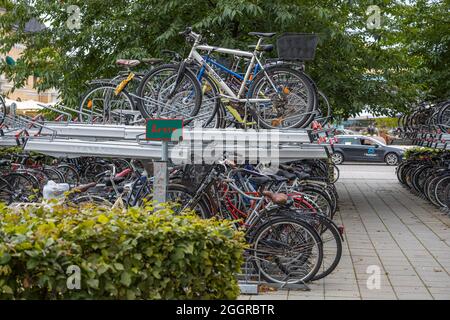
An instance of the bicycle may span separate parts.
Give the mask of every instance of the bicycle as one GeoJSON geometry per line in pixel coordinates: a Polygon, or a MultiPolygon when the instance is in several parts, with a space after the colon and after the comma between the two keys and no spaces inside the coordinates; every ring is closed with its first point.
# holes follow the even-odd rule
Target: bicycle
{"type": "MultiPolygon", "coordinates": [[[[78,114],[81,122],[85,122],[111,124],[125,124],[129,125],[140,124],[145,120],[137,109],[138,97],[134,95],[141,80],[147,71],[143,72],[133,71],[133,69],[143,64],[149,66],[150,71],[154,66],[162,63],[164,59],[154,58],[148,58],[139,60],[119,59],[116,62],[117,67],[121,68],[117,75],[111,79],[98,79],[88,82],[88,89],[82,96],[78,114]]],[[[173,61],[177,61],[182,58],[176,52],[169,50],[163,50],[162,53],[172,58],[173,61]]]]}
{"type": "MultiPolygon", "coordinates": [[[[201,83],[193,70],[198,67],[201,78],[211,79],[214,84],[210,89],[215,91],[213,96],[238,105],[243,112],[243,116],[229,109],[236,118],[241,117],[242,122],[247,125],[251,116],[252,120],[250,124],[256,124],[266,128],[292,128],[301,126],[311,118],[316,100],[314,89],[309,78],[293,68],[288,64],[281,63],[265,66],[259,58],[261,52],[264,48],[262,43],[264,38],[274,37],[275,33],[262,33],[254,32],[249,34],[259,37],[254,52],[215,47],[201,44],[202,37],[188,28],[181,34],[194,43],[187,58],[179,64],[162,65],[154,69],[143,78],[138,90],[138,94],[141,98],[138,107],[144,117],[149,118],[161,111],[155,103],[144,101],[144,97],[150,97],[154,100],[163,102],[167,104],[173,104],[174,100],[181,101],[180,108],[176,109],[178,116],[193,120],[200,109],[202,98],[201,83]],[[197,51],[205,51],[209,54],[214,52],[249,58],[250,60],[237,92],[231,88],[210,65],[214,60],[206,59],[197,51]],[[254,76],[247,90],[252,71],[254,76]],[[221,90],[222,94],[217,89],[221,90]]],[[[236,77],[241,76],[214,61],[214,66],[219,66],[225,71],[231,73],[236,77]]],[[[219,110],[215,109],[211,115],[211,120],[219,110]]]]}
{"type": "MultiPolygon", "coordinates": [[[[336,226],[317,206],[304,192],[294,191],[284,192],[278,183],[285,183],[287,179],[277,175],[269,175],[259,172],[257,168],[247,165],[243,167],[233,167],[222,170],[218,176],[213,173],[214,168],[210,166],[201,182],[190,190],[185,186],[181,185],[185,179],[192,181],[189,177],[183,178],[185,173],[177,172],[175,181],[179,190],[179,195],[176,200],[179,204],[179,210],[192,206],[203,209],[202,217],[208,217],[213,216],[222,219],[230,219],[237,222],[236,227],[247,227],[252,224],[248,221],[252,215],[260,213],[271,209],[271,202],[264,201],[264,196],[272,195],[280,205],[286,205],[282,203],[283,198],[289,197],[293,206],[297,211],[291,217],[305,221],[317,231],[321,238],[324,252],[320,271],[314,276],[313,280],[321,279],[331,273],[339,263],[342,253],[342,235],[343,229],[336,226]]],[[[191,172],[189,168],[177,168],[181,170],[191,172]]],[[[187,173],[189,175],[197,173],[187,173]]]]}

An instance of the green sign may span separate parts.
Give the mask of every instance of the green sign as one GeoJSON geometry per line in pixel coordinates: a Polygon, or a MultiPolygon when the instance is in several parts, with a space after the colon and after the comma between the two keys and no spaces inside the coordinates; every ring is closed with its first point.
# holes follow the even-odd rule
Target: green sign
{"type": "Polygon", "coordinates": [[[146,140],[166,140],[179,141],[182,137],[183,119],[147,119],[146,130],[146,140]]]}

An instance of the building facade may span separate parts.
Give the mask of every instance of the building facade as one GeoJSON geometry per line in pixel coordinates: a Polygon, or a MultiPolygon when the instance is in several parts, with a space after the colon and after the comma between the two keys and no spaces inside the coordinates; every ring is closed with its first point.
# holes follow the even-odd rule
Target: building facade
{"type": "MultiPolygon", "coordinates": [[[[21,101],[33,100],[44,103],[48,103],[55,102],[58,96],[58,92],[55,90],[50,90],[43,92],[38,93],[36,89],[34,89],[35,84],[38,79],[37,77],[31,76],[28,79],[24,87],[16,89],[12,92],[13,85],[6,78],[2,73],[0,76],[0,94],[5,96],[12,100],[21,101]]],[[[25,47],[20,44],[16,44],[7,55],[0,55],[0,59],[4,60],[8,56],[17,61],[25,47]]],[[[6,11],[2,8],[0,8],[0,15],[6,11]]]]}

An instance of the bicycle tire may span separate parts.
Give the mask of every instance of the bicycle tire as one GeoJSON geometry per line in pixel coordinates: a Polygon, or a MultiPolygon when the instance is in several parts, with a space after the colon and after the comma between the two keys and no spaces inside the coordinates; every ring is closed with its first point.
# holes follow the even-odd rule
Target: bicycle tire
{"type": "MultiPolygon", "coordinates": [[[[192,89],[188,88],[187,90],[194,90],[195,97],[192,99],[193,105],[188,112],[188,117],[186,118],[176,112],[173,114],[160,114],[159,110],[162,106],[166,107],[169,103],[173,108],[174,101],[164,101],[165,99],[161,95],[170,93],[169,89],[163,90],[153,86],[149,86],[151,89],[150,96],[145,90],[148,86],[149,82],[159,74],[161,74],[165,71],[169,71],[169,76],[163,81],[170,84],[172,80],[175,81],[180,67],[182,65],[170,64],[166,64],[155,68],[146,74],[143,78],[138,89],[138,96],[141,98],[137,106],[139,110],[144,118],[154,118],[155,116],[163,118],[183,118],[185,126],[190,122],[191,122],[200,109],[202,102],[202,92],[200,83],[192,71],[187,68],[183,71],[183,77],[181,81],[181,85],[186,80],[193,86],[192,89]],[[147,105],[143,102],[148,101],[147,105]]],[[[183,105],[184,98],[180,96],[176,97],[181,100],[181,105],[183,105]]],[[[167,98],[173,100],[173,97],[167,98]]]]}
{"type": "Polygon", "coordinates": [[[109,83],[104,83],[93,86],[84,93],[81,99],[81,102],[79,106],[79,113],[78,115],[81,122],[111,124],[126,124],[128,121],[128,117],[123,111],[128,110],[130,111],[137,110],[132,98],[124,88],[117,96],[115,93],[116,85],[109,83]],[[94,104],[94,100],[99,101],[98,106],[98,110],[94,110],[97,103],[94,104]],[[99,92],[101,97],[97,98],[93,96],[99,92]],[[114,114],[112,110],[118,110],[119,114],[114,114]],[[113,106],[113,101],[118,101],[119,105],[115,102],[113,106]],[[124,99],[122,104],[119,99],[124,99]],[[116,97],[112,100],[110,100],[111,97],[116,97]],[[119,106],[118,108],[114,108],[114,106],[119,106]]]}
{"type": "Polygon", "coordinates": [[[7,205],[11,204],[13,201],[14,192],[13,191],[11,186],[8,182],[8,181],[1,177],[0,178],[0,202],[2,202],[7,205]]]}
{"type": "Polygon", "coordinates": [[[447,185],[445,193],[446,205],[447,209],[450,209],[450,184],[448,185],[447,185]]]}
{"type": "Polygon", "coordinates": [[[39,188],[39,186],[36,186],[36,182],[31,178],[29,174],[24,174],[16,172],[5,174],[2,178],[6,180],[9,184],[14,193],[13,196],[13,202],[24,202],[28,203],[33,201],[32,196],[36,194],[36,187],[39,188]]]}
{"type": "Polygon", "coordinates": [[[450,101],[447,101],[440,109],[438,116],[438,121],[440,129],[444,132],[450,132],[450,101]]]}
{"type": "Polygon", "coordinates": [[[80,176],[77,169],[72,166],[73,165],[65,164],[61,164],[56,167],[56,168],[63,176],[64,177],[64,181],[70,185],[72,187],[76,186],[80,184],[80,176]]]}
{"type": "MultiPolygon", "coordinates": [[[[200,200],[194,208],[186,208],[186,206],[191,199],[195,196],[195,193],[189,190],[186,186],[179,184],[174,184],[172,183],[167,186],[167,198],[166,202],[172,203],[173,207],[172,208],[176,213],[181,211],[185,209],[189,209],[195,211],[201,218],[208,219],[211,215],[210,211],[204,199],[200,199],[200,200]]],[[[148,201],[153,199],[153,194],[146,194],[142,197],[148,201]]]]}
{"type": "Polygon", "coordinates": [[[446,207],[446,205],[445,192],[447,187],[450,183],[450,175],[444,175],[436,184],[434,191],[435,199],[436,197],[436,202],[438,203],[439,207],[446,207]]]}
{"type": "Polygon", "coordinates": [[[71,202],[79,206],[83,204],[94,204],[96,205],[96,209],[99,207],[106,206],[102,209],[111,209],[113,205],[111,202],[106,199],[96,195],[92,195],[88,194],[87,195],[83,195],[76,197],[71,202]]]}
{"type": "MultiPolygon", "coordinates": [[[[272,283],[287,284],[306,283],[313,279],[320,268],[323,257],[323,250],[321,240],[316,230],[306,222],[301,220],[286,216],[272,216],[269,221],[265,222],[259,226],[248,243],[252,246],[253,256],[253,263],[256,270],[263,278],[272,283]],[[317,248],[317,258],[311,269],[305,274],[292,280],[286,279],[281,280],[270,274],[266,267],[261,265],[262,258],[257,255],[271,252],[264,248],[271,244],[270,238],[265,239],[263,237],[267,232],[269,236],[274,232],[274,227],[283,226],[288,226],[297,225],[305,236],[307,245],[311,240],[314,247],[317,248]],[[263,244],[258,249],[259,243],[263,244]],[[262,243],[264,239],[265,243],[262,243]]],[[[275,255],[274,262],[276,265],[275,270],[278,268],[283,277],[292,275],[292,271],[299,271],[288,269],[292,263],[298,261],[301,267],[306,264],[311,256],[311,252],[307,253],[308,250],[300,255],[298,255],[292,259],[288,257],[288,268],[280,264],[279,257],[275,255]]],[[[295,252],[295,247],[292,245],[284,245],[287,254],[291,254],[295,252]]],[[[279,240],[274,240],[274,245],[278,246],[282,245],[279,240]]],[[[308,248],[303,243],[300,248],[308,248]]],[[[268,269],[273,265],[269,264],[268,269]]],[[[291,234],[290,239],[293,239],[291,234]]],[[[296,269],[298,266],[294,266],[296,269]]]]}
{"type": "MultiPolygon", "coordinates": [[[[282,117],[272,118],[270,123],[262,117],[258,110],[263,108],[260,105],[255,107],[250,108],[252,115],[263,128],[270,129],[283,129],[305,127],[308,125],[315,107],[315,93],[314,88],[310,81],[309,77],[305,76],[303,73],[286,66],[276,65],[267,68],[259,72],[255,77],[248,92],[248,96],[254,99],[258,98],[260,94],[265,97],[267,96],[267,92],[261,93],[259,92],[265,83],[270,83],[267,78],[266,73],[271,77],[272,82],[275,82],[273,77],[276,73],[283,74],[290,74],[297,78],[297,82],[302,84],[305,89],[306,95],[306,101],[302,114],[296,114],[296,116],[300,118],[284,126],[280,126],[284,120],[277,121],[282,117]]],[[[285,87],[282,89],[289,91],[284,97],[288,97],[293,95],[289,88],[285,87]]],[[[273,109],[273,103],[265,103],[265,109],[273,109]],[[268,104],[271,107],[267,108],[268,104]]],[[[284,105],[282,109],[286,109],[284,105]]]]}
{"type": "Polygon", "coordinates": [[[313,277],[312,281],[316,281],[325,277],[332,273],[338,265],[342,256],[342,238],[341,233],[339,229],[333,221],[327,217],[319,214],[312,214],[305,213],[296,215],[297,218],[303,219],[309,223],[314,222],[314,226],[320,237],[322,241],[323,247],[323,256],[322,263],[320,271],[313,277]],[[326,244],[331,242],[336,244],[336,248],[330,248],[326,244]],[[325,237],[325,233],[329,231],[332,234],[328,237],[325,237]],[[331,262],[327,264],[327,255],[331,258],[331,262]]]}
{"type": "Polygon", "coordinates": [[[60,173],[57,169],[50,167],[45,167],[41,169],[48,178],[49,180],[53,180],[56,183],[65,183],[65,181],[64,177],[61,172],[60,173]]]}

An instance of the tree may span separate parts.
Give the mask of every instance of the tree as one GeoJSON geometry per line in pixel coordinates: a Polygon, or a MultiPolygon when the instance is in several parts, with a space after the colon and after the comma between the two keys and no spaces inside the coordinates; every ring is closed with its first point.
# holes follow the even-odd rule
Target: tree
{"type": "Polygon", "coordinates": [[[336,115],[344,117],[356,114],[367,106],[377,113],[393,113],[398,110],[404,110],[413,102],[430,96],[441,97],[448,89],[448,71],[440,73],[439,64],[446,63],[448,69],[448,57],[443,50],[436,54],[423,55],[424,46],[428,46],[430,41],[437,45],[441,38],[426,35],[444,32],[434,25],[415,34],[416,39],[422,39],[425,43],[415,42],[414,48],[409,45],[410,28],[404,20],[413,18],[417,11],[423,10],[425,19],[435,19],[435,15],[443,15],[445,7],[440,1],[432,5],[422,1],[412,4],[405,0],[390,1],[348,0],[227,0],[109,0],[107,7],[104,0],[37,1],[30,5],[28,1],[20,0],[13,4],[9,1],[3,1],[8,11],[0,17],[0,52],[5,53],[17,42],[26,45],[25,51],[14,67],[1,63],[0,69],[17,87],[23,84],[28,75],[38,74],[41,80],[37,85],[39,90],[55,87],[60,90],[62,98],[67,105],[76,105],[85,83],[90,79],[113,76],[117,70],[114,65],[116,58],[140,58],[148,56],[159,56],[161,49],[166,48],[186,53],[187,44],[177,33],[189,25],[204,35],[210,44],[246,49],[248,44],[255,44],[255,38],[248,36],[248,31],[305,32],[319,34],[320,40],[314,61],[307,62],[307,71],[330,100],[336,115]],[[382,14],[381,26],[377,29],[367,29],[368,6],[378,4],[382,14]],[[32,18],[37,18],[45,22],[48,28],[41,32],[33,34],[24,32],[24,24],[32,18]],[[70,4],[80,8],[80,29],[69,28],[68,24],[74,16],[67,11],[70,4]],[[18,23],[16,30],[11,27],[18,23]]]}

